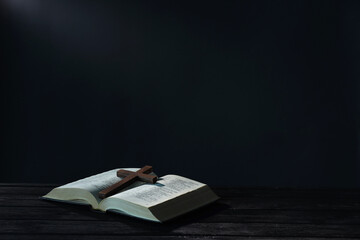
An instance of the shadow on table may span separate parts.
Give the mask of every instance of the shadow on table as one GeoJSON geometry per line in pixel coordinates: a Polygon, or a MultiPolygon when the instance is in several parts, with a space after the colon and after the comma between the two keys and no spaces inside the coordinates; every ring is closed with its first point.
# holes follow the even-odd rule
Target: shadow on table
{"type": "Polygon", "coordinates": [[[200,208],[178,217],[164,223],[160,223],[148,221],[133,217],[110,212],[105,213],[91,209],[89,206],[79,205],[74,205],[65,203],[48,201],[49,203],[61,208],[67,212],[73,213],[69,215],[74,215],[74,220],[93,221],[98,221],[111,222],[115,224],[118,223],[122,225],[127,225],[128,228],[133,228],[139,230],[139,232],[144,232],[153,233],[157,232],[168,233],[179,228],[196,223],[205,223],[213,221],[216,219],[216,215],[229,208],[228,205],[220,202],[216,202],[200,208]]]}
{"type": "Polygon", "coordinates": [[[172,231],[182,227],[196,223],[205,223],[209,222],[209,218],[215,219],[213,217],[230,207],[223,203],[216,202],[209,205],[200,208],[180,216],[164,223],[160,223],[148,221],[132,217],[120,215],[115,213],[108,213],[106,214],[114,216],[115,214],[118,220],[128,224],[134,226],[139,229],[148,230],[149,228],[151,232],[158,232],[160,231],[164,233],[172,231]]]}

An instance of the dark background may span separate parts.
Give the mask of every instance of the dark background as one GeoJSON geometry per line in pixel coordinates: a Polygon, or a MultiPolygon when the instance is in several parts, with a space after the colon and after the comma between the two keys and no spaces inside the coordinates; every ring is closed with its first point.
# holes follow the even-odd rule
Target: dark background
{"type": "Polygon", "coordinates": [[[63,183],[118,167],[140,167],[146,164],[153,165],[159,175],[174,173],[219,186],[360,187],[360,166],[358,137],[359,95],[360,5],[358,1],[130,1],[28,0],[1,0],[1,57],[3,61],[1,73],[1,182],[28,182],[63,183]]]}

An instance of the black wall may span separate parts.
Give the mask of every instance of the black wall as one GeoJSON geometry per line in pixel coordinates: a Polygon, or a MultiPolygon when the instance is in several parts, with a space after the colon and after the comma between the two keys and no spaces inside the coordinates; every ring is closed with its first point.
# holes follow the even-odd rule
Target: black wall
{"type": "Polygon", "coordinates": [[[360,187],[360,162],[358,152],[359,85],[360,5],[357,1],[99,1],[59,0],[1,0],[1,56],[3,60],[1,75],[1,182],[66,182],[117,167],[140,167],[146,164],[153,165],[158,174],[177,173],[212,185],[243,186],[360,187]]]}

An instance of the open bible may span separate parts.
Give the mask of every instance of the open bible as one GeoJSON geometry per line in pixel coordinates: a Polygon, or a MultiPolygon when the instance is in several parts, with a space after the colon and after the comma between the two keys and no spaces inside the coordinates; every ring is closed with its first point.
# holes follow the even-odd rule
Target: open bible
{"type": "MultiPolygon", "coordinates": [[[[88,177],[53,189],[42,198],[48,200],[62,201],[70,203],[91,205],[93,209],[99,210],[104,212],[109,211],[128,215],[152,221],[163,222],[171,219],[217,200],[218,196],[205,184],[183,177],[175,175],[167,175],[162,177],[154,184],[140,182],[136,182],[118,193],[101,200],[98,196],[99,191],[108,187],[122,179],[115,175],[119,169],[115,169],[109,171],[88,177]]],[[[137,171],[139,168],[124,168],[124,170],[133,171],[137,171]]]]}

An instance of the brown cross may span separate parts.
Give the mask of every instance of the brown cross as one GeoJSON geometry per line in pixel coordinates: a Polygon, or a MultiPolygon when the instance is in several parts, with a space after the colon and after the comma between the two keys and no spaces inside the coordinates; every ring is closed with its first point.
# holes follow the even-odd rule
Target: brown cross
{"type": "Polygon", "coordinates": [[[150,166],[145,166],[135,172],[124,170],[118,170],[117,172],[117,176],[123,178],[122,180],[103,190],[99,192],[99,197],[103,199],[104,198],[108,197],[114,194],[120,190],[130,185],[134,182],[138,180],[139,180],[150,183],[155,183],[157,180],[157,176],[147,174],[152,172],[152,167],[150,166]]]}

